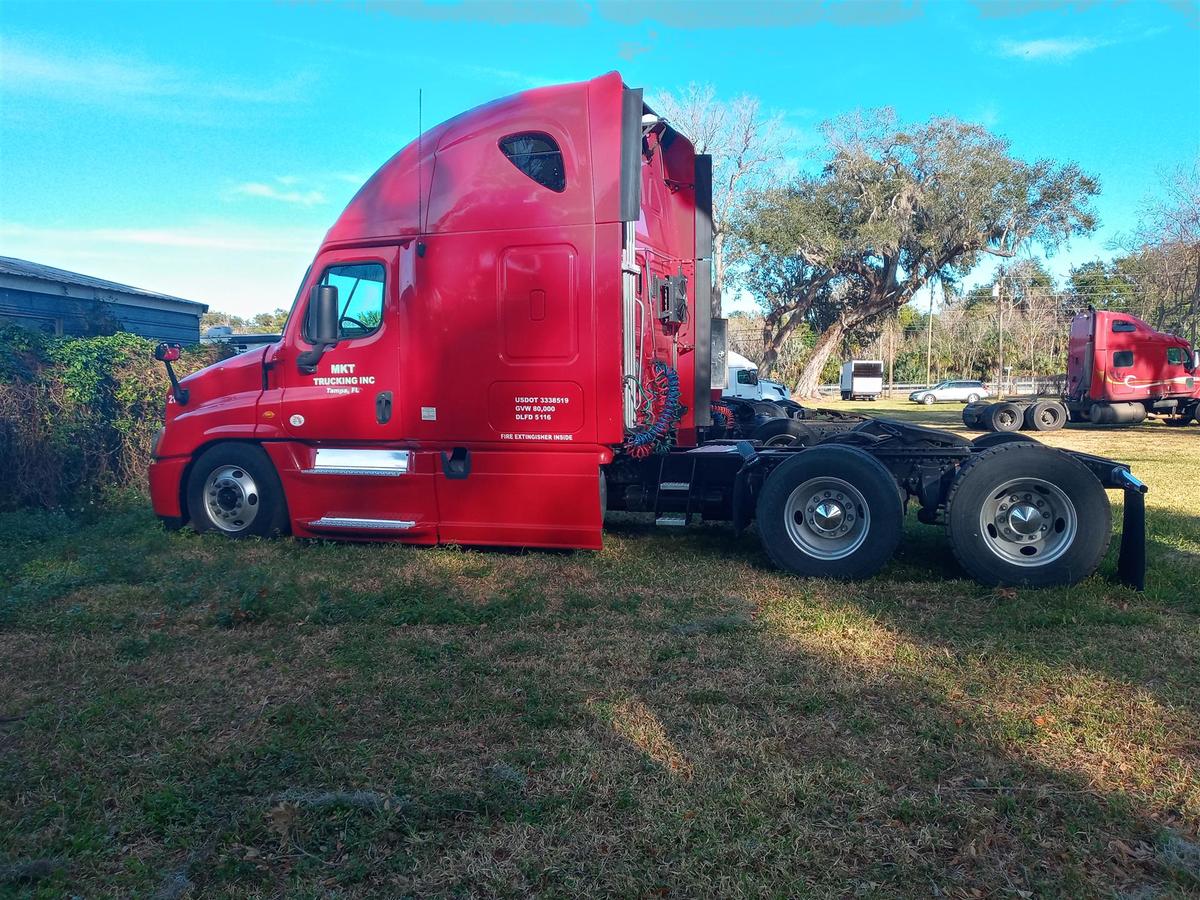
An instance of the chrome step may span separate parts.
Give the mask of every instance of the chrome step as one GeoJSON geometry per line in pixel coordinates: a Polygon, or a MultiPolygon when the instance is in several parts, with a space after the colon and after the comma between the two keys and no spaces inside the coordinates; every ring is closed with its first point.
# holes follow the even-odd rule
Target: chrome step
{"type": "Polygon", "coordinates": [[[415,526],[415,521],[407,520],[374,519],[342,517],[323,517],[310,523],[309,528],[328,528],[366,530],[408,530],[415,526]]]}
{"type": "Polygon", "coordinates": [[[690,483],[686,482],[664,482],[660,484],[660,490],[675,491],[686,491],[690,489],[690,483]]]}
{"type": "Polygon", "coordinates": [[[684,514],[680,513],[678,514],[668,514],[660,515],[656,520],[656,525],[660,526],[675,527],[685,527],[688,523],[688,517],[684,514]]]}

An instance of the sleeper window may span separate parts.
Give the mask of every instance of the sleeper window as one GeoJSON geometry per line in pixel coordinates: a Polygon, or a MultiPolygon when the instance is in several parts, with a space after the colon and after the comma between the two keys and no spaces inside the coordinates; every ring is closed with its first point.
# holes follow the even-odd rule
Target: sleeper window
{"type": "Polygon", "coordinates": [[[565,188],[565,174],[563,156],[559,147],[552,137],[544,133],[530,132],[511,135],[500,140],[499,147],[513,165],[531,179],[555,192],[562,192],[565,188]]]}
{"type": "Polygon", "coordinates": [[[321,283],[337,287],[339,312],[338,332],[340,338],[351,339],[372,333],[379,327],[382,321],[384,299],[385,270],[382,264],[372,262],[335,265],[325,270],[321,283]]]}
{"type": "Polygon", "coordinates": [[[1117,368],[1125,368],[1132,367],[1134,363],[1134,355],[1133,351],[1118,351],[1113,354],[1113,366],[1117,368]]]}
{"type": "Polygon", "coordinates": [[[1136,331],[1136,326],[1131,322],[1123,320],[1115,320],[1112,325],[1112,331],[1115,333],[1128,333],[1136,331]]]}

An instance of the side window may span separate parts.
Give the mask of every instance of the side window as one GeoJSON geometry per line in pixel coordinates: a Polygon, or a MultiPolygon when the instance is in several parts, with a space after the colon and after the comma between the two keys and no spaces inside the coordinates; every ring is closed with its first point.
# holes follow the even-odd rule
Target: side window
{"type": "Polygon", "coordinates": [[[1133,351],[1118,351],[1113,354],[1113,366],[1119,368],[1125,368],[1132,367],[1134,363],[1134,355],[1133,351]]]}
{"type": "Polygon", "coordinates": [[[335,286],[338,291],[339,317],[339,338],[350,339],[365,336],[377,330],[382,322],[385,281],[385,270],[383,264],[372,262],[333,265],[326,269],[320,283],[335,286]]]}
{"type": "Polygon", "coordinates": [[[1168,347],[1166,353],[1167,363],[1173,365],[1181,365],[1185,363],[1186,359],[1186,355],[1183,349],[1178,347],[1168,347]]]}
{"type": "Polygon", "coordinates": [[[1123,320],[1114,320],[1112,327],[1112,332],[1117,333],[1121,333],[1136,332],[1136,326],[1131,322],[1123,320]]]}
{"type": "Polygon", "coordinates": [[[538,132],[527,132],[504,137],[499,142],[499,147],[512,164],[531,179],[555,192],[563,192],[566,186],[563,156],[558,144],[549,135],[538,132]]]}
{"type": "Polygon", "coordinates": [[[755,385],[759,384],[758,371],[751,369],[740,369],[737,373],[737,381],[740,384],[755,385]]]}

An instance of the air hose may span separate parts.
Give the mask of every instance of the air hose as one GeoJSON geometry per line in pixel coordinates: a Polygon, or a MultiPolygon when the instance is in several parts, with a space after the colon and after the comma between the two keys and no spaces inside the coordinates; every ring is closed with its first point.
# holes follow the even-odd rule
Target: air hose
{"type": "Polygon", "coordinates": [[[647,398],[642,410],[642,417],[647,421],[631,433],[626,443],[626,450],[634,457],[645,457],[654,451],[656,444],[663,442],[676,422],[682,417],[684,410],[680,402],[681,393],[678,373],[665,363],[655,360],[653,364],[653,375],[646,387],[647,398]]]}

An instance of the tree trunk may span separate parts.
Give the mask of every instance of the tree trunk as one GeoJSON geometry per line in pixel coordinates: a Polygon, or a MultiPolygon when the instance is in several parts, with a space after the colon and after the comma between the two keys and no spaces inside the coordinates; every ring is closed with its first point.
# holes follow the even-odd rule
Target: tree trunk
{"type": "Polygon", "coordinates": [[[759,367],[760,376],[771,374],[777,362],[780,350],[796,328],[803,321],[803,312],[799,307],[792,310],[787,319],[781,322],[783,310],[771,313],[764,319],[762,336],[763,344],[763,352],[759,367]]]}
{"type": "Polygon", "coordinates": [[[846,326],[839,322],[827,328],[818,339],[811,355],[799,376],[794,395],[799,398],[818,398],[821,374],[829,358],[837,348],[846,330],[846,326]]]}

